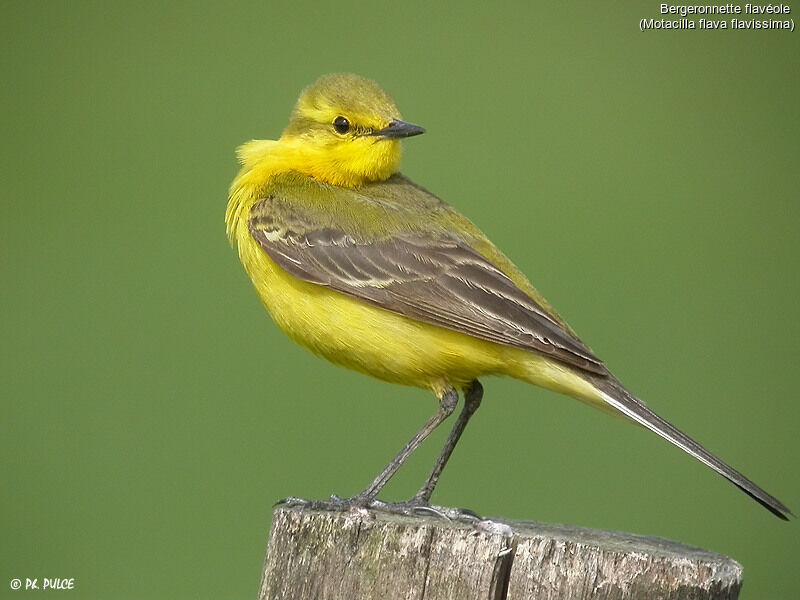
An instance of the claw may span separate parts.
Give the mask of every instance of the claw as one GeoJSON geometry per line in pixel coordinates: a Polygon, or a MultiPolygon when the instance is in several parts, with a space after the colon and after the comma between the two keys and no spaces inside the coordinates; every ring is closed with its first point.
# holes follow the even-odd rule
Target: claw
{"type": "Polygon", "coordinates": [[[290,496],[279,500],[275,502],[272,506],[274,508],[281,506],[290,508],[297,507],[308,507],[313,501],[297,497],[290,496]]]}
{"type": "Polygon", "coordinates": [[[300,507],[305,509],[338,512],[348,512],[356,514],[362,514],[366,511],[372,511],[416,517],[433,516],[449,521],[466,521],[470,523],[481,521],[481,517],[473,511],[466,509],[450,508],[430,505],[415,498],[402,502],[388,503],[376,498],[367,498],[359,495],[349,498],[343,498],[337,495],[331,495],[330,500],[310,500],[291,496],[278,501],[272,506],[291,508],[300,507]]]}

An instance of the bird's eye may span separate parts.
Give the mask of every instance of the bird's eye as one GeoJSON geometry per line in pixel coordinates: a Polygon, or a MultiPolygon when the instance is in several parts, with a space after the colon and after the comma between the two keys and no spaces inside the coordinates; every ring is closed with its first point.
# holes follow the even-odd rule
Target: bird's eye
{"type": "Polygon", "coordinates": [[[349,121],[345,117],[339,116],[334,120],[333,125],[336,132],[343,135],[347,133],[350,129],[350,125],[349,121]]]}

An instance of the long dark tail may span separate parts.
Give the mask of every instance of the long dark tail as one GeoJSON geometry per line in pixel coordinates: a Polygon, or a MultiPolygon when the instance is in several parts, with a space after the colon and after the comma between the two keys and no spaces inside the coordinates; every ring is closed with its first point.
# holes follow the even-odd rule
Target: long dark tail
{"type": "Polygon", "coordinates": [[[648,408],[644,403],[630,393],[611,375],[605,376],[587,376],[593,385],[602,392],[605,402],[631,420],[654,432],[710,467],[779,518],[787,521],[789,516],[794,516],[790,509],[777,499],[711,453],[699,444],[648,408]]]}

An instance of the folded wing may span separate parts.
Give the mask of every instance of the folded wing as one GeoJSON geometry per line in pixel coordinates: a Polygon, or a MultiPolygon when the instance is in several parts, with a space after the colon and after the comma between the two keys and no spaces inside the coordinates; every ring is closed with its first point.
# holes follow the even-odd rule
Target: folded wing
{"type": "Polygon", "coordinates": [[[288,218],[272,219],[271,198],[254,207],[249,225],[254,239],[281,268],[299,279],[330,288],[386,310],[417,320],[460,332],[489,341],[542,353],[589,372],[606,373],[602,364],[584,344],[564,331],[537,303],[517,287],[509,277],[482,255],[446,232],[419,232],[405,231],[367,241],[356,240],[341,229],[329,226],[315,228],[307,219],[288,218]]]}

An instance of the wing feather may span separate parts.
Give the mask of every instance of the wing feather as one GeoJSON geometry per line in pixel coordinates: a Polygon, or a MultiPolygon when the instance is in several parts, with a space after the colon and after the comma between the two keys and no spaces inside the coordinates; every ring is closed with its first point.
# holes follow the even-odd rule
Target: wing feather
{"type": "Polygon", "coordinates": [[[287,226],[279,227],[274,220],[258,216],[270,211],[271,198],[255,204],[249,226],[252,236],[278,265],[292,275],[305,281],[325,286],[394,313],[497,343],[542,353],[589,372],[606,373],[603,365],[582,342],[565,331],[540,305],[521,290],[504,272],[475,250],[446,232],[403,232],[371,241],[358,241],[335,227],[317,226],[285,219],[287,226]]]}

